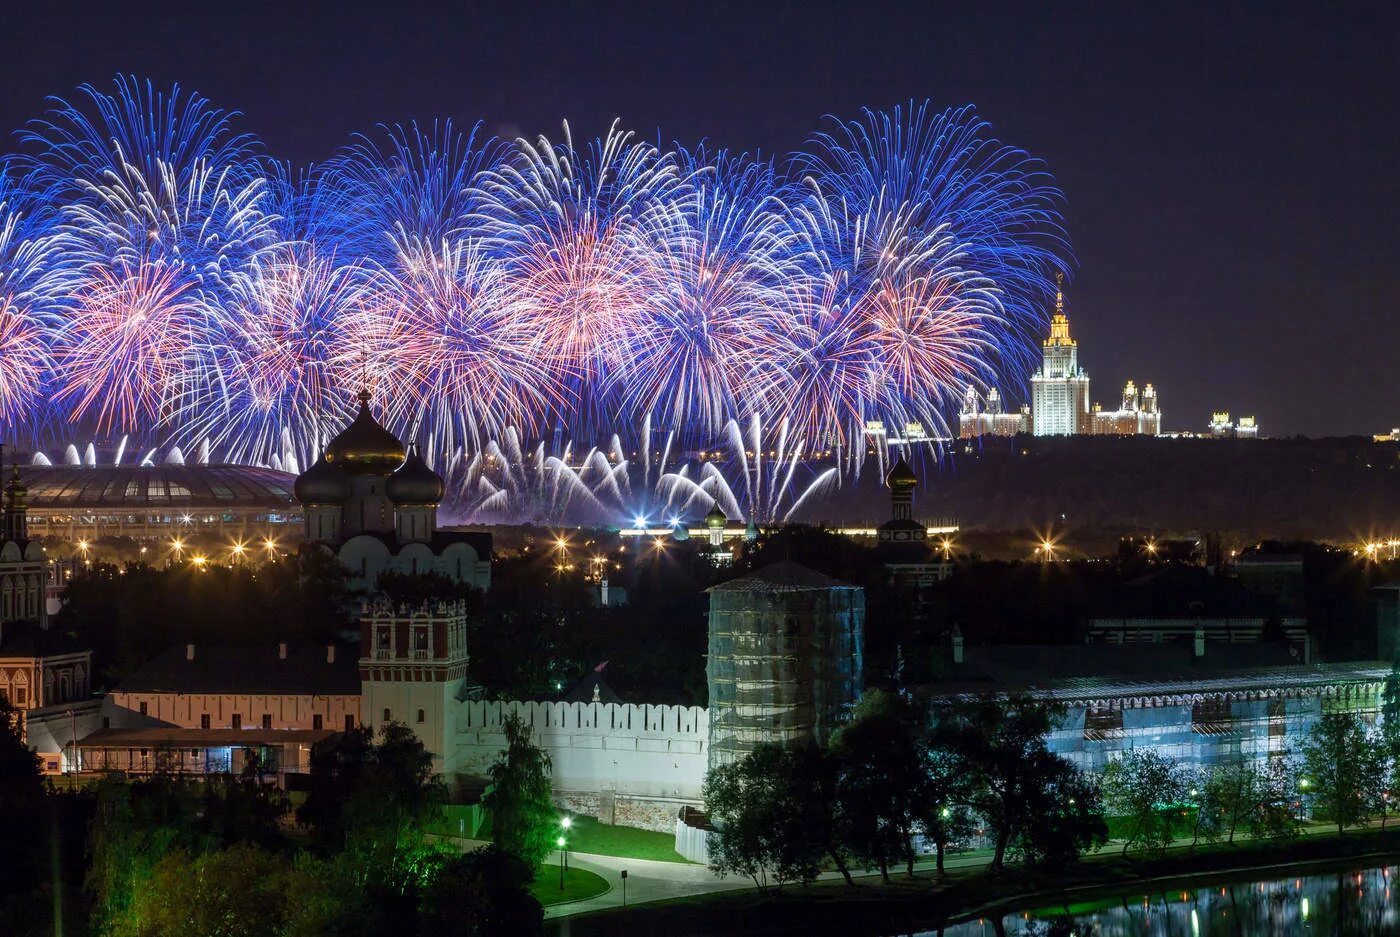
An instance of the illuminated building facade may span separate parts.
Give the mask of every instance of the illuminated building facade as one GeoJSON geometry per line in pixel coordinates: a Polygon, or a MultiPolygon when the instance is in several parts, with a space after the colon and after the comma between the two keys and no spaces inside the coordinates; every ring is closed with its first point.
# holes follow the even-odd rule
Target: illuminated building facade
{"type": "Polygon", "coordinates": [[[1120,408],[1113,411],[1105,411],[1100,404],[1095,404],[1092,413],[1091,432],[1095,435],[1159,435],[1161,431],[1161,414],[1157,394],[1153,385],[1148,383],[1139,391],[1134,381],[1129,380],[1123,391],[1120,408]]]}
{"type": "Polygon", "coordinates": [[[973,386],[969,385],[965,392],[959,418],[959,438],[966,439],[987,435],[998,436],[1010,436],[1031,431],[1031,409],[1027,404],[1015,412],[1005,412],[1003,399],[998,389],[994,387],[988,391],[984,400],[973,386]]]}
{"type": "Polygon", "coordinates": [[[1217,438],[1257,438],[1259,434],[1259,427],[1255,416],[1241,416],[1237,422],[1232,421],[1229,411],[1214,411],[1210,422],[1208,435],[1217,438]]]}

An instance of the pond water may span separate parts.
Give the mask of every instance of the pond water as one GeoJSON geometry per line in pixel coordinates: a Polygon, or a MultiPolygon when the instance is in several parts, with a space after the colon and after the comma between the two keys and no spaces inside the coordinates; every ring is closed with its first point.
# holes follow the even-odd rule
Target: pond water
{"type": "Polygon", "coordinates": [[[1392,899],[1392,883],[1400,872],[1400,865],[1290,878],[1269,877],[1254,881],[1149,893],[1139,891],[1117,897],[1059,907],[1045,907],[1009,914],[999,920],[974,921],[921,933],[918,937],[1070,937],[1159,937],[1203,937],[1217,935],[1236,937],[1291,934],[1400,934],[1400,888],[1392,899]]]}

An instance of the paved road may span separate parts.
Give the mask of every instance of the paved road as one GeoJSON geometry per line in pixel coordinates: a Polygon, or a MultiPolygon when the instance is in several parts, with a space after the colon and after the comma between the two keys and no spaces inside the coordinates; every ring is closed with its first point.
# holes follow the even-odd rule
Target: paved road
{"type": "Polygon", "coordinates": [[[750,880],[733,876],[722,878],[715,875],[704,865],[613,857],[569,852],[569,866],[589,870],[604,877],[610,885],[609,891],[588,899],[546,907],[546,918],[556,918],[623,905],[623,896],[620,870],[628,870],[626,897],[628,905],[691,895],[750,888],[754,886],[750,880]]]}

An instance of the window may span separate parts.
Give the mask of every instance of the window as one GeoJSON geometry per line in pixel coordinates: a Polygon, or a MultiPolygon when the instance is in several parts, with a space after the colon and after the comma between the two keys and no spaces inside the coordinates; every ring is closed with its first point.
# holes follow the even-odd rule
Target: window
{"type": "Polygon", "coordinates": [[[231,716],[231,727],[234,729],[242,729],[242,719],[241,714],[236,713],[231,716]]]}
{"type": "Polygon", "coordinates": [[[349,732],[354,730],[355,726],[354,716],[351,713],[344,716],[345,731],[349,732]]]}
{"type": "Polygon", "coordinates": [[[144,701],[139,703],[139,711],[141,716],[148,716],[148,703],[144,701]]]}
{"type": "Polygon", "coordinates": [[[378,628],[376,634],[377,647],[381,649],[388,649],[390,646],[390,633],[388,628],[378,628]]]}
{"type": "Polygon", "coordinates": [[[201,714],[201,720],[200,725],[201,729],[210,729],[210,716],[207,714],[201,714]]]}
{"type": "Polygon", "coordinates": [[[268,730],[272,728],[272,718],[271,714],[263,714],[262,719],[262,729],[268,730]]]}
{"type": "Polygon", "coordinates": [[[417,710],[417,721],[420,725],[425,722],[425,710],[421,708],[417,710]]]}
{"type": "Polygon", "coordinates": [[[15,688],[15,703],[16,707],[24,707],[27,702],[27,687],[20,686],[15,688]]]}
{"type": "Polygon", "coordinates": [[[199,749],[189,749],[189,757],[193,759],[197,759],[199,754],[199,749]]]}
{"type": "Polygon", "coordinates": [[[392,721],[391,709],[387,708],[383,708],[383,721],[386,722],[392,721]]]}
{"type": "Polygon", "coordinates": [[[415,630],[415,649],[420,650],[428,650],[428,630],[425,628],[415,630]]]}
{"type": "Polygon", "coordinates": [[[323,727],[323,717],[319,714],[313,714],[313,730],[321,730],[323,727]]]}

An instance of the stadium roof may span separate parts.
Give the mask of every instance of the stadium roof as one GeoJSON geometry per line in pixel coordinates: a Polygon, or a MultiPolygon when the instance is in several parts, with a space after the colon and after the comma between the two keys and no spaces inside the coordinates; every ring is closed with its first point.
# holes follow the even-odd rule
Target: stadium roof
{"type": "Polygon", "coordinates": [[[194,510],[262,509],[275,511],[298,509],[292,495],[293,475],[271,469],[238,465],[166,464],[141,466],[21,465],[20,475],[28,490],[28,506],[35,511],[88,509],[139,510],[158,507],[194,510]]]}

